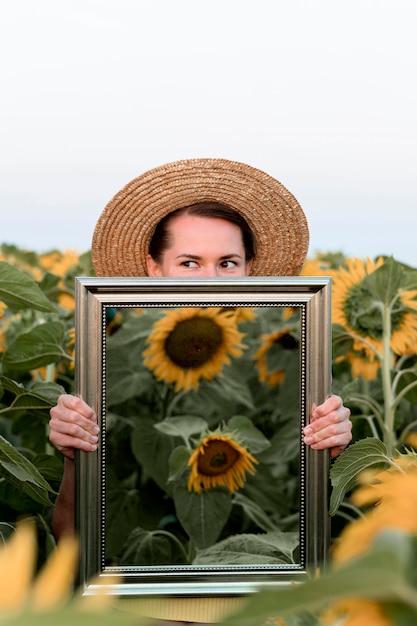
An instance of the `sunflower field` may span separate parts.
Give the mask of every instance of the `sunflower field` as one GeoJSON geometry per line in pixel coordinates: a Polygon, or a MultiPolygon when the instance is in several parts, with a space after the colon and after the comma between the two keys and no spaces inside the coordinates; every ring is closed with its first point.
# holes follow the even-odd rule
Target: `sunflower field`
{"type": "MultiPolygon", "coordinates": [[[[114,310],[107,321],[109,359],[113,361],[112,398],[108,419],[109,494],[106,515],[112,521],[106,548],[111,562],[208,563],[228,552],[243,553],[243,559],[269,556],[272,562],[292,562],[296,553],[298,448],[290,445],[299,435],[296,408],[299,321],[296,312],[285,308],[277,319],[267,312],[211,308],[191,311],[114,310]],[[204,503],[206,525],[199,524],[195,510],[204,503]],[[191,327],[196,334],[193,353],[188,348],[191,327]],[[213,384],[222,404],[212,402],[213,384]],[[138,402],[147,410],[137,419],[138,402]],[[133,328],[138,341],[128,346],[133,328]],[[279,407],[270,389],[278,390],[279,407]]],[[[353,441],[331,466],[332,557],[329,569],[297,589],[261,593],[250,599],[243,613],[226,619],[224,624],[306,624],[412,624],[417,617],[417,368],[417,270],[388,257],[357,259],[338,254],[321,254],[307,261],[302,274],[332,276],[333,324],[333,389],[352,411],[353,441]]],[[[56,547],[51,529],[52,509],[63,471],[63,460],[48,440],[49,411],[60,395],[74,390],[74,277],[93,275],[90,254],[54,251],[43,255],[3,244],[0,254],[0,539],[7,543],[22,516],[35,520],[39,546],[37,567],[41,567],[56,547]]]]}
{"type": "Polygon", "coordinates": [[[299,311],[290,307],[238,308],[198,307],[119,309],[112,312],[107,326],[111,333],[106,342],[106,520],[106,557],[111,564],[171,565],[242,564],[262,562],[272,564],[294,563],[299,541],[299,502],[300,424],[299,417],[299,311]]]}

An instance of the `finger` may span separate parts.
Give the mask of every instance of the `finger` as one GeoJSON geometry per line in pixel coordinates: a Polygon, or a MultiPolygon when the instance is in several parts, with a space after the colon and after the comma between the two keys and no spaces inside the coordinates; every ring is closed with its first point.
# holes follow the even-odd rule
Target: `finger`
{"type": "Polygon", "coordinates": [[[313,407],[312,411],[312,415],[313,419],[316,419],[327,415],[332,412],[340,410],[343,406],[343,402],[340,396],[334,395],[330,395],[324,402],[318,406],[313,407]]]}
{"type": "Polygon", "coordinates": [[[64,424],[64,428],[61,422],[55,423],[52,419],[50,422],[50,427],[49,438],[52,444],[60,451],[64,448],[72,447],[83,450],[92,451],[96,450],[98,445],[98,436],[88,432],[76,425],[72,424],[64,424]]]}
{"type": "Polygon", "coordinates": [[[68,436],[74,439],[80,439],[92,443],[97,443],[99,430],[97,425],[93,424],[89,429],[84,428],[85,420],[80,423],[76,420],[65,420],[54,417],[49,421],[50,434],[50,438],[59,439],[61,434],[62,435],[68,436]]]}
{"type": "Polygon", "coordinates": [[[304,430],[304,442],[308,445],[316,444],[328,440],[330,444],[325,447],[331,447],[335,445],[346,445],[351,440],[352,434],[351,436],[352,425],[350,420],[344,420],[341,422],[331,423],[319,429],[316,429],[316,423],[307,426],[304,430]]]}
{"type": "Polygon", "coordinates": [[[51,435],[50,438],[51,443],[55,446],[58,451],[65,456],[73,459],[75,456],[75,450],[80,450],[88,452],[95,452],[98,448],[98,443],[89,442],[82,439],[76,438],[62,434],[57,435],[51,435]]]}
{"type": "Polygon", "coordinates": [[[58,400],[57,407],[67,410],[73,411],[81,415],[89,420],[96,421],[96,415],[93,409],[83,400],[80,397],[67,394],[63,394],[65,395],[60,396],[58,400]]]}
{"type": "Polygon", "coordinates": [[[81,428],[84,431],[93,435],[97,435],[99,431],[99,428],[96,422],[94,410],[90,409],[87,412],[88,417],[76,410],[67,406],[63,403],[51,408],[50,413],[51,417],[50,424],[50,428],[55,428],[58,432],[73,433],[72,426],[81,428]]]}

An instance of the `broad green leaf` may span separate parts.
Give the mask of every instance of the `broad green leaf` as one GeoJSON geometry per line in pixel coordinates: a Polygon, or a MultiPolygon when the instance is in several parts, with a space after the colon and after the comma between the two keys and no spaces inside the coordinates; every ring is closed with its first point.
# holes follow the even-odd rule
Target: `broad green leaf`
{"type": "Polygon", "coordinates": [[[187,441],[189,440],[192,435],[200,434],[208,428],[208,424],[204,419],[197,416],[189,415],[183,415],[179,416],[167,418],[162,421],[155,424],[155,428],[166,435],[180,437],[187,441]]]}
{"type": "Polygon", "coordinates": [[[0,261],[0,300],[13,310],[20,310],[30,308],[46,312],[55,312],[56,308],[50,300],[43,293],[36,282],[28,275],[16,267],[4,261],[0,261]]]}
{"type": "Polygon", "coordinates": [[[185,446],[179,446],[174,449],[169,459],[169,481],[180,480],[183,476],[187,470],[188,466],[188,461],[190,458],[191,450],[185,446]]]}
{"type": "Polygon", "coordinates": [[[338,457],[334,463],[330,473],[332,486],[333,487],[330,502],[330,516],[335,514],[345,494],[357,484],[358,475],[365,470],[371,467],[379,466],[384,467],[389,463],[390,459],[387,448],[383,442],[376,438],[369,437],[358,441],[350,446],[338,457]]]}
{"type": "Polygon", "coordinates": [[[1,412],[5,413],[9,411],[18,410],[48,410],[55,405],[59,396],[65,392],[64,387],[52,382],[40,382],[34,383],[28,390],[24,385],[4,376],[0,376],[0,383],[4,389],[12,393],[15,397],[9,406],[4,407],[1,412]]]}
{"type": "Polygon", "coordinates": [[[37,502],[50,506],[53,504],[47,495],[55,493],[48,483],[32,463],[4,438],[0,436],[0,475],[7,480],[19,488],[37,502]]]}
{"type": "Polygon", "coordinates": [[[121,548],[126,541],[131,529],[139,524],[139,515],[141,504],[140,499],[136,490],[130,489],[115,488],[106,490],[106,557],[111,558],[120,552],[121,548]]]}
{"type": "Polygon", "coordinates": [[[242,440],[243,445],[249,449],[251,453],[256,454],[261,452],[271,446],[270,442],[258,428],[256,428],[251,420],[244,416],[234,416],[228,421],[227,426],[230,431],[235,432],[239,435],[242,440]]]}
{"type": "MultiPolygon", "coordinates": [[[[149,371],[147,372],[138,368],[134,370],[126,361],[115,369],[113,363],[108,365],[108,384],[106,392],[106,397],[108,400],[108,406],[116,406],[132,398],[139,397],[145,393],[153,384],[152,378],[149,371]]],[[[121,361],[125,360],[123,352],[120,356],[121,361]]]]}
{"type": "Polygon", "coordinates": [[[404,284],[404,288],[407,289],[412,290],[416,290],[417,288],[417,271],[416,269],[406,270],[406,278],[404,284]]]}
{"type": "Polygon", "coordinates": [[[223,620],[218,626],[251,626],[262,623],[272,616],[280,616],[284,620],[289,616],[300,615],[306,611],[317,612],[331,603],[346,598],[359,597],[386,603],[396,601],[403,605],[411,607],[417,612],[417,589],[409,584],[408,571],[415,566],[415,559],[411,563],[410,554],[416,555],[413,549],[414,539],[405,533],[397,532],[386,532],[379,536],[369,552],[337,569],[332,570],[316,579],[307,581],[300,585],[291,585],[270,590],[264,589],[252,595],[241,610],[223,620]]]}
{"type": "Polygon", "coordinates": [[[250,498],[240,492],[236,492],[233,496],[233,504],[241,507],[246,515],[260,528],[266,532],[277,530],[275,524],[271,521],[271,517],[255,502],[250,498]]]}
{"type": "Polygon", "coordinates": [[[29,332],[21,335],[14,341],[10,345],[5,352],[3,360],[3,367],[6,374],[13,374],[25,372],[41,367],[57,361],[61,358],[66,356],[62,346],[65,335],[65,326],[62,322],[56,321],[42,324],[35,327],[29,332]]]}
{"type": "Polygon", "coordinates": [[[167,484],[169,470],[168,465],[168,461],[172,451],[178,445],[179,441],[164,435],[154,428],[155,422],[148,418],[144,418],[139,420],[133,431],[131,441],[132,450],[135,457],[142,465],[147,475],[152,477],[161,489],[165,491],[170,490],[167,484]]]}
{"type": "Polygon", "coordinates": [[[200,494],[194,492],[190,492],[182,485],[175,485],[173,495],[178,519],[198,549],[205,549],[212,545],[218,538],[229,516],[232,505],[231,495],[226,490],[218,489],[203,490],[200,494]]]}
{"type": "Polygon", "coordinates": [[[121,563],[131,565],[150,566],[167,565],[175,563],[179,563],[179,554],[183,557],[182,561],[184,564],[184,558],[185,554],[174,535],[166,531],[149,531],[139,527],[130,534],[124,551],[121,556],[121,563]]]}
{"type": "Polygon", "coordinates": [[[399,289],[404,286],[406,278],[405,272],[400,264],[391,257],[385,260],[384,264],[369,275],[364,278],[363,285],[368,288],[377,300],[388,306],[396,295],[399,289]]]}
{"type": "Polygon", "coordinates": [[[203,565],[214,564],[222,565],[275,564],[290,564],[294,563],[293,555],[299,544],[299,533],[293,532],[286,533],[279,531],[262,534],[241,534],[232,536],[204,550],[199,551],[193,564],[203,565]]]}
{"type": "Polygon", "coordinates": [[[225,368],[223,375],[215,378],[211,381],[201,381],[197,394],[188,394],[192,399],[193,395],[198,398],[201,408],[209,407],[213,406],[217,412],[226,412],[229,408],[237,403],[246,407],[250,410],[254,408],[254,403],[250,388],[245,380],[236,380],[227,375],[229,370],[225,368]]]}

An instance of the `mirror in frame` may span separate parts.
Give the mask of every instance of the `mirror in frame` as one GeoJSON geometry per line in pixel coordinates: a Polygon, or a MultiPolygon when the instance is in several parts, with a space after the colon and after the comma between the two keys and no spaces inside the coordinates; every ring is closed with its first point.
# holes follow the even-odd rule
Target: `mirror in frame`
{"type": "Polygon", "coordinates": [[[313,407],[329,395],[331,358],[330,278],[291,277],[210,280],[82,278],[76,279],[76,390],[98,414],[101,436],[97,453],[78,453],[76,467],[76,529],[80,539],[80,581],[85,593],[95,593],[94,576],[110,581],[111,592],[120,596],[168,595],[173,596],[245,595],[264,585],[280,585],[302,580],[326,560],[329,544],[328,495],[328,453],[312,451],[302,443],[301,432],[313,407]]]}

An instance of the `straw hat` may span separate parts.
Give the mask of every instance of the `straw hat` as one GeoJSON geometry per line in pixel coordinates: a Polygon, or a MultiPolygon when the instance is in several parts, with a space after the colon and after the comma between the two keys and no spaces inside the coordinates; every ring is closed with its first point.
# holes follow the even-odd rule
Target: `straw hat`
{"type": "Polygon", "coordinates": [[[282,276],[299,274],[308,251],[309,234],[307,222],[304,212],[295,198],[281,183],[264,172],[243,163],[221,159],[205,158],[185,160],[169,163],[148,171],[133,180],[117,193],[104,209],[95,227],[92,244],[92,257],[95,271],[98,276],[147,276],[146,258],[153,233],[158,222],[169,213],[179,208],[203,201],[216,201],[237,210],[246,220],[255,235],[257,251],[250,274],[261,276],[282,276]]]}

